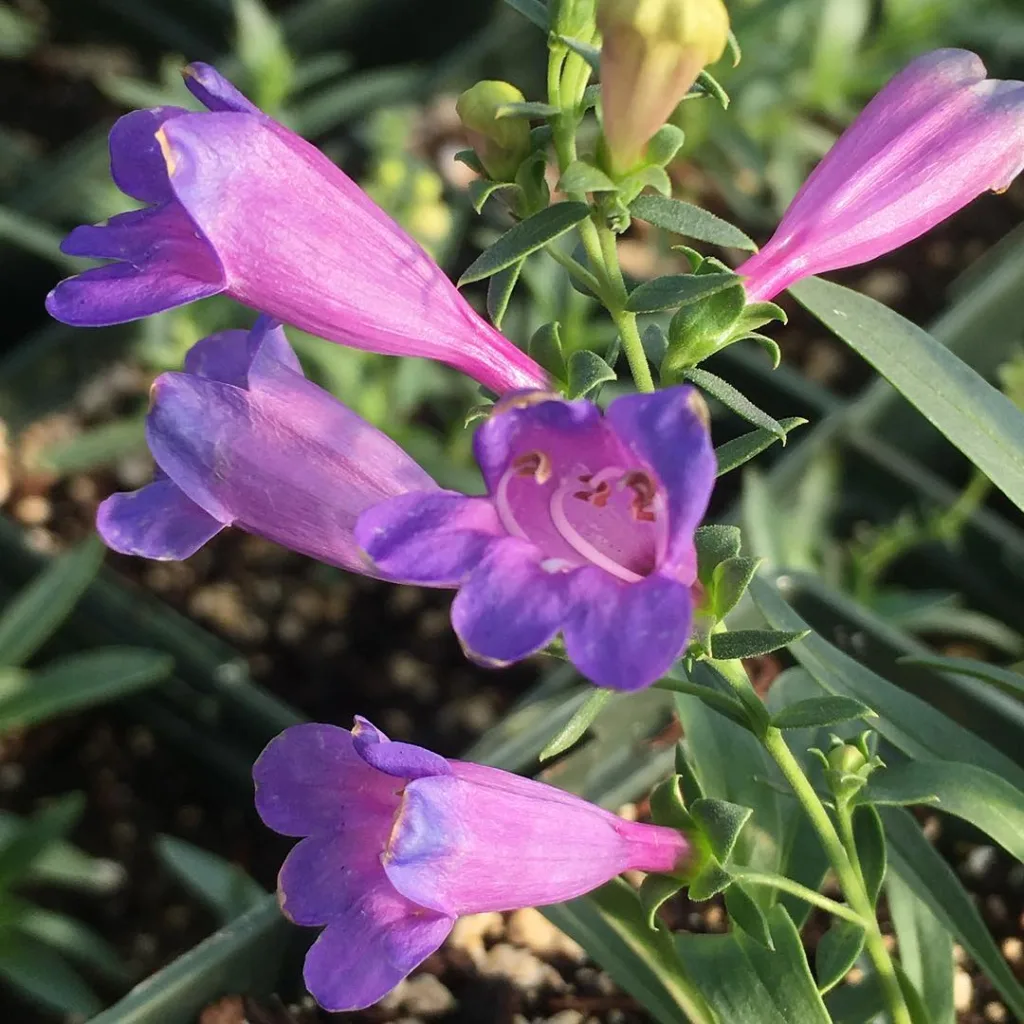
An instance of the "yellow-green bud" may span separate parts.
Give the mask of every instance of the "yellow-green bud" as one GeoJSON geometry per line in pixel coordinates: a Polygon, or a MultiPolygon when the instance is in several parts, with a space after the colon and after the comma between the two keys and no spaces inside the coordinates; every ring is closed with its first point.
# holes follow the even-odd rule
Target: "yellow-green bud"
{"type": "Polygon", "coordinates": [[[520,90],[506,82],[485,79],[461,94],[457,101],[456,108],[462,124],[466,128],[470,143],[490,177],[497,181],[512,181],[521,163],[531,151],[530,130],[527,120],[519,117],[497,117],[497,111],[508,104],[525,102],[525,98],[520,90]]]}
{"type": "Polygon", "coordinates": [[[832,748],[827,755],[827,759],[830,769],[843,775],[852,775],[858,773],[868,764],[868,760],[858,747],[848,744],[842,744],[832,748]]]}
{"type": "Polygon", "coordinates": [[[723,0],[599,0],[596,20],[603,37],[601,61],[602,106],[604,134],[614,171],[625,174],[641,159],[646,142],[663,126],[705,66],[718,60],[727,48],[730,21],[723,0]]]}

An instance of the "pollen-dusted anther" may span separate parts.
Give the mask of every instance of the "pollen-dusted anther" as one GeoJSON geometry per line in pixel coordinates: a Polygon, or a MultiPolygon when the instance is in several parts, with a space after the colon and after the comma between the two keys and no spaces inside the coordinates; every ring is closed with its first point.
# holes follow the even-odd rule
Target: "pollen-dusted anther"
{"type": "Polygon", "coordinates": [[[552,473],[552,465],[550,457],[543,452],[533,451],[515,458],[512,463],[512,467],[516,475],[526,477],[533,477],[538,484],[543,485],[550,480],[552,473]]]}
{"type": "Polygon", "coordinates": [[[656,514],[651,508],[658,493],[656,485],[648,473],[639,469],[629,473],[622,478],[620,485],[633,491],[635,496],[631,506],[633,517],[637,520],[643,522],[656,522],[656,514]]]}

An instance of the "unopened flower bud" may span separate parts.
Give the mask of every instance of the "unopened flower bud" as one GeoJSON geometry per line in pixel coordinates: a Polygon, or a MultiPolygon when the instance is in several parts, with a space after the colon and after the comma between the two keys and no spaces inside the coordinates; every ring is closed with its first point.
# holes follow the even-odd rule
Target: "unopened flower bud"
{"type": "Polygon", "coordinates": [[[624,174],[640,160],[645,144],[666,121],[694,83],[702,69],[722,56],[728,41],[729,19],[723,0],[600,0],[596,19],[603,38],[601,62],[602,100],[604,133],[614,170],[624,174]]]}
{"type": "Polygon", "coordinates": [[[508,83],[494,80],[485,80],[478,83],[460,95],[456,107],[462,124],[466,128],[470,143],[490,177],[497,181],[511,181],[520,165],[531,150],[530,129],[527,120],[517,117],[498,117],[498,110],[508,104],[525,102],[525,98],[520,90],[508,83]]]}

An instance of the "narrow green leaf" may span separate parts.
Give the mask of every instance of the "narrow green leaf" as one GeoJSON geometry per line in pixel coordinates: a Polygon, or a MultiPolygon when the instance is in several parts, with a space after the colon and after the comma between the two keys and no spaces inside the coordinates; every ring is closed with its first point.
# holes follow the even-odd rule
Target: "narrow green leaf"
{"type": "Polygon", "coordinates": [[[79,975],[57,952],[44,944],[13,932],[0,935],[0,978],[35,1004],[62,1014],[75,1014],[90,1020],[104,1005],[79,975]]]}
{"type": "Polygon", "coordinates": [[[74,655],[50,664],[32,675],[26,686],[14,695],[0,700],[0,731],[26,727],[62,714],[118,698],[167,678],[174,665],[169,656],[141,649],[111,647],[74,655]]]}
{"type": "Polygon", "coordinates": [[[600,49],[590,44],[577,39],[560,35],[556,37],[571,50],[586,61],[594,71],[598,71],[600,64],[600,49]]]}
{"type": "Polygon", "coordinates": [[[725,904],[728,915],[738,927],[756,942],[770,950],[774,950],[774,942],[764,913],[738,882],[731,885],[725,892],[725,904]]]}
{"type": "Polygon", "coordinates": [[[768,431],[784,442],[786,437],[786,430],[779,422],[759,408],[738,390],[720,377],[698,368],[687,368],[683,374],[684,378],[695,384],[741,417],[755,426],[768,431]]]}
{"type": "Polygon", "coordinates": [[[129,972],[115,949],[99,935],[79,922],[63,914],[31,906],[19,918],[16,926],[19,932],[46,945],[82,965],[91,968],[115,983],[124,984],[129,980],[129,972]]]}
{"type": "Polygon", "coordinates": [[[82,793],[69,793],[23,822],[20,828],[7,838],[0,850],[0,892],[26,875],[35,862],[51,845],[63,839],[75,825],[83,812],[85,802],[82,793]]]}
{"type": "Polygon", "coordinates": [[[557,187],[560,191],[567,193],[580,192],[603,192],[616,191],[617,185],[599,168],[580,160],[571,163],[560,177],[557,187]]]}
{"type": "Polygon", "coordinates": [[[853,812],[853,832],[856,849],[868,894],[872,904],[876,903],[885,876],[887,864],[887,854],[885,836],[881,819],[876,809],[867,805],[858,805],[853,812]]]}
{"type": "Polygon", "coordinates": [[[588,396],[603,384],[618,379],[614,369],[598,355],[590,350],[580,349],[570,355],[567,366],[568,386],[567,390],[568,396],[573,399],[588,396]]]}
{"type": "Polygon", "coordinates": [[[766,914],[774,952],[741,931],[723,935],[678,934],[675,939],[680,958],[687,965],[721,1024],[832,1024],[818,992],[806,960],[799,934],[782,905],[775,905],[766,914]]]}
{"type": "Polygon", "coordinates": [[[992,838],[1018,860],[1024,860],[1024,793],[1003,779],[975,765],[948,761],[910,761],[875,773],[860,797],[867,803],[897,805],[932,804],[942,810],[969,821],[992,838]]]}
{"type": "Polygon", "coordinates": [[[919,665],[923,667],[964,675],[990,683],[1007,694],[1024,700],[1024,675],[1010,669],[1000,668],[987,662],[967,658],[930,656],[914,656],[899,659],[901,663],[919,665]]]}
{"type": "Polygon", "coordinates": [[[273,989],[286,946],[294,930],[280,912],[275,895],[267,895],[257,907],[208,938],[136,987],[116,1004],[90,1020],[90,1024],[181,1024],[194,1020],[206,1005],[226,992],[243,992],[257,996],[273,989]]]}
{"type": "Polygon", "coordinates": [[[642,337],[642,345],[649,362],[656,366],[660,366],[664,359],[668,345],[668,339],[662,327],[655,323],[651,323],[644,330],[642,337]]]}
{"type": "Polygon", "coordinates": [[[630,212],[632,216],[679,235],[730,248],[756,251],[757,246],[746,234],[723,219],[697,206],[675,199],[658,196],[641,196],[630,205],[630,212]]]}
{"type": "Polygon", "coordinates": [[[47,568],[9,603],[0,617],[0,665],[17,666],[25,663],[62,623],[96,574],[106,551],[98,539],[93,538],[53,560],[47,568]]]}
{"type": "Polygon", "coordinates": [[[886,883],[887,904],[898,942],[900,962],[909,979],[919,993],[931,1024],[955,1024],[953,939],[950,933],[900,876],[897,870],[890,868],[886,883]]]}
{"type": "Polygon", "coordinates": [[[266,897],[264,890],[240,867],[216,855],[175,837],[161,834],[156,841],[156,852],[165,865],[175,874],[183,885],[192,891],[217,914],[223,923],[228,923],[260,904],[266,897]]]}
{"type": "Polygon", "coordinates": [[[145,419],[141,417],[129,417],[87,430],[69,440],[45,448],[40,457],[41,467],[60,475],[84,472],[111,465],[126,455],[136,451],[145,450],[145,419]]]}
{"type": "Polygon", "coordinates": [[[1024,414],[1006,397],[936,339],[885,306],[864,295],[819,279],[809,278],[790,289],[797,299],[878,371],[997,486],[1020,508],[1024,508],[1024,414]]]}
{"type": "Polygon", "coordinates": [[[713,583],[713,572],[720,563],[728,559],[739,555],[742,543],[741,530],[736,526],[724,524],[709,524],[695,530],[694,541],[697,553],[698,578],[706,587],[713,583]]]}
{"type": "Polygon", "coordinates": [[[492,275],[488,281],[486,304],[488,315],[495,327],[500,329],[504,317],[506,313],[521,272],[523,261],[519,261],[492,275]]]}
{"type": "Polygon", "coordinates": [[[815,966],[819,991],[823,994],[828,992],[844,978],[859,957],[866,937],[864,929],[851,921],[833,920],[832,924],[820,939],[815,954],[815,966]]]}
{"type": "MultiPolygon", "coordinates": [[[[721,476],[739,467],[781,439],[771,430],[759,428],[720,445],[715,451],[718,467],[717,476],[721,476]]],[[[808,421],[801,417],[789,417],[778,421],[786,435],[795,428],[805,425],[808,421]]]]}
{"type": "Polygon", "coordinates": [[[694,87],[698,91],[718,101],[724,110],[729,108],[730,98],[728,94],[714,76],[704,68],[699,74],[694,87]]]}
{"type": "Polygon", "coordinates": [[[824,696],[800,701],[785,708],[772,717],[771,724],[778,729],[789,729],[823,727],[836,725],[844,722],[861,718],[877,717],[873,711],[859,700],[843,696],[824,696]]]}
{"type": "Polygon", "coordinates": [[[458,283],[459,287],[487,278],[526,257],[567,232],[589,216],[590,208],[586,203],[562,202],[546,208],[512,227],[501,236],[476,259],[464,273],[458,283]]]}
{"type": "Polygon", "coordinates": [[[585,897],[541,909],[547,918],[582,945],[622,988],[629,993],[661,1024],[687,1024],[691,1021],[709,1021],[713,1018],[689,973],[689,967],[681,961],[668,934],[663,930],[652,931],[648,924],[648,917],[637,896],[624,881],[616,879],[585,897]]]}
{"type": "Polygon", "coordinates": [[[537,757],[542,762],[555,757],[575,745],[583,736],[611,698],[615,695],[614,691],[607,689],[597,689],[545,746],[537,757]]]}
{"type": "Polygon", "coordinates": [[[547,6],[540,0],[505,0],[506,4],[525,17],[544,32],[548,32],[548,13],[547,6]]]}
{"type": "Polygon", "coordinates": [[[750,630],[737,630],[713,634],[711,640],[713,660],[726,660],[756,657],[773,652],[805,637],[809,631],[805,630],[784,631],[756,629],[750,630]]]}
{"type": "MultiPolygon", "coordinates": [[[[124,883],[125,869],[118,863],[108,859],[92,857],[66,841],[58,840],[50,844],[33,860],[25,877],[29,881],[59,886],[92,894],[105,895],[114,892],[124,883]]],[[[0,849],[4,848],[14,837],[22,832],[32,822],[10,812],[0,811],[0,849]]]]}
{"type": "Polygon", "coordinates": [[[627,310],[636,313],[657,312],[695,303],[733,286],[737,283],[736,275],[728,273],[702,275],[690,274],[678,274],[662,276],[638,285],[629,295],[626,305],[627,310]]]}
{"type": "Polygon", "coordinates": [[[903,809],[882,807],[881,814],[889,844],[889,852],[893,867],[901,879],[964,948],[1001,994],[1012,1014],[1024,1020],[1024,989],[1014,976],[972,900],[953,870],[926,838],[913,818],[903,809]]]}
{"type": "MultiPolygon", "coordinates": [[[[872,722],[878,733],[911,758],[923,760],[941,760],[949,757],[951,750],[962,760],[977,764],[1024,790],[1024,770],[989,744],[924,701],[874,673],[814,633],[809,633],[804,639],[791,645],[790,651],[797,660],[827,692],[853,697],[873,708],[880,717],[872,722]]],[[[783,599],[776,589],[760,576],[752,581],[749,592],[769,625],[777,629],[807,629],[807,624],[783,599]]]]}

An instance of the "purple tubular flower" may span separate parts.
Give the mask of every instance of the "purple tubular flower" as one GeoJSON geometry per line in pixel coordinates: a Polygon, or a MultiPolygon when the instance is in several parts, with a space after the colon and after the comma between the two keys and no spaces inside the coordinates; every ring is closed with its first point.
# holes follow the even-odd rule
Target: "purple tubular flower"
{"type": "Polygon", "coordinates": [[[326,724],[294,725],[270,742],[254,766],[257,809],[266,826],[284,835],[302,837],[281,867],[277,889],[283,912],[297,924],[324,928],[305,959],[305,986],[327,1011],[362,1009],[377,1001],[442,944],[459,915],[556,903],[579,896],[629,869],[668,873],[684,870],[691,849],[685,837],[671,828],[629,822],[559,789],[492,768],[445,759],[419,747],[390,741],[368,722],[360,718],[352,732],[326,724]]]}
{"type": "Polygon", "coordinates": [[[232,524],[322,560],[357,572],[369,572],[352,532],[359,514],[368,507],[411,490],[426,494],[438,490],[432,479],[396,444],[305,378],[280,326],[262,316],[251,331],[226,331],[203,339],[188,352],[183,373],[166,373],[156,379],[146,435],[158,468],[154,481],[136,492],[115,494],[100,505],[96,524],[107,545],[120,552],[156,559],[187,558],[226,525],[232,524]]]}
{"type": "Polygon", "coordinates": [[[542,648],[562,632],[569,659],[597,685],[628,691],[645,686],[662,676],[684,648],[690,636],[696,563],[693,535],[707,507],[717,469],[703,403],[692,387],[676,387],[653,394],[623,396],[612,403],[605,416],[589,401],[564,401],[541,391],[507,396],[475,435],[475,453],[488,489],[488,497],[468,497],[448,491],[401,495],[363,512],[356,526],[356,538],[381,574],[404,582],[461,588],[452,606],[452,623],[468,655],[486,665],[506,665],[542,648]]]}
{"type": "Polygon", "coordinates": [[[942,49],[916,59],[879,92],[810,175],[787,210],[775,234],[761,250],[739,267],[750,300],[768,300],[803,277],[866,262],[913,240],[987,190],[1004,190],[1024,167],[1024,82],[988,80],[983,62],[968,50],[942,49]]]}
{"type": "Polygon", "coordinates": [[[210,66],[195,63],[186,69],[186,84],[211,112],[196,113],[172,106],[134,112],[119,119],[110,134],[111,173],[121,191],[147,204],[146,208],[117,216],[104,225],[76,227],[61,247],[66,254],[116,261],[61,282],[47,298],[47,309],[57,319],[76,326],[100,326],[132,320],[221,293],[317,335],[355,347],[388,354],[426,357],[450,364],[497,392],[547,385],[545,371],[474,312],[431,258],[319,150],[257,109],[210,66]]]}

